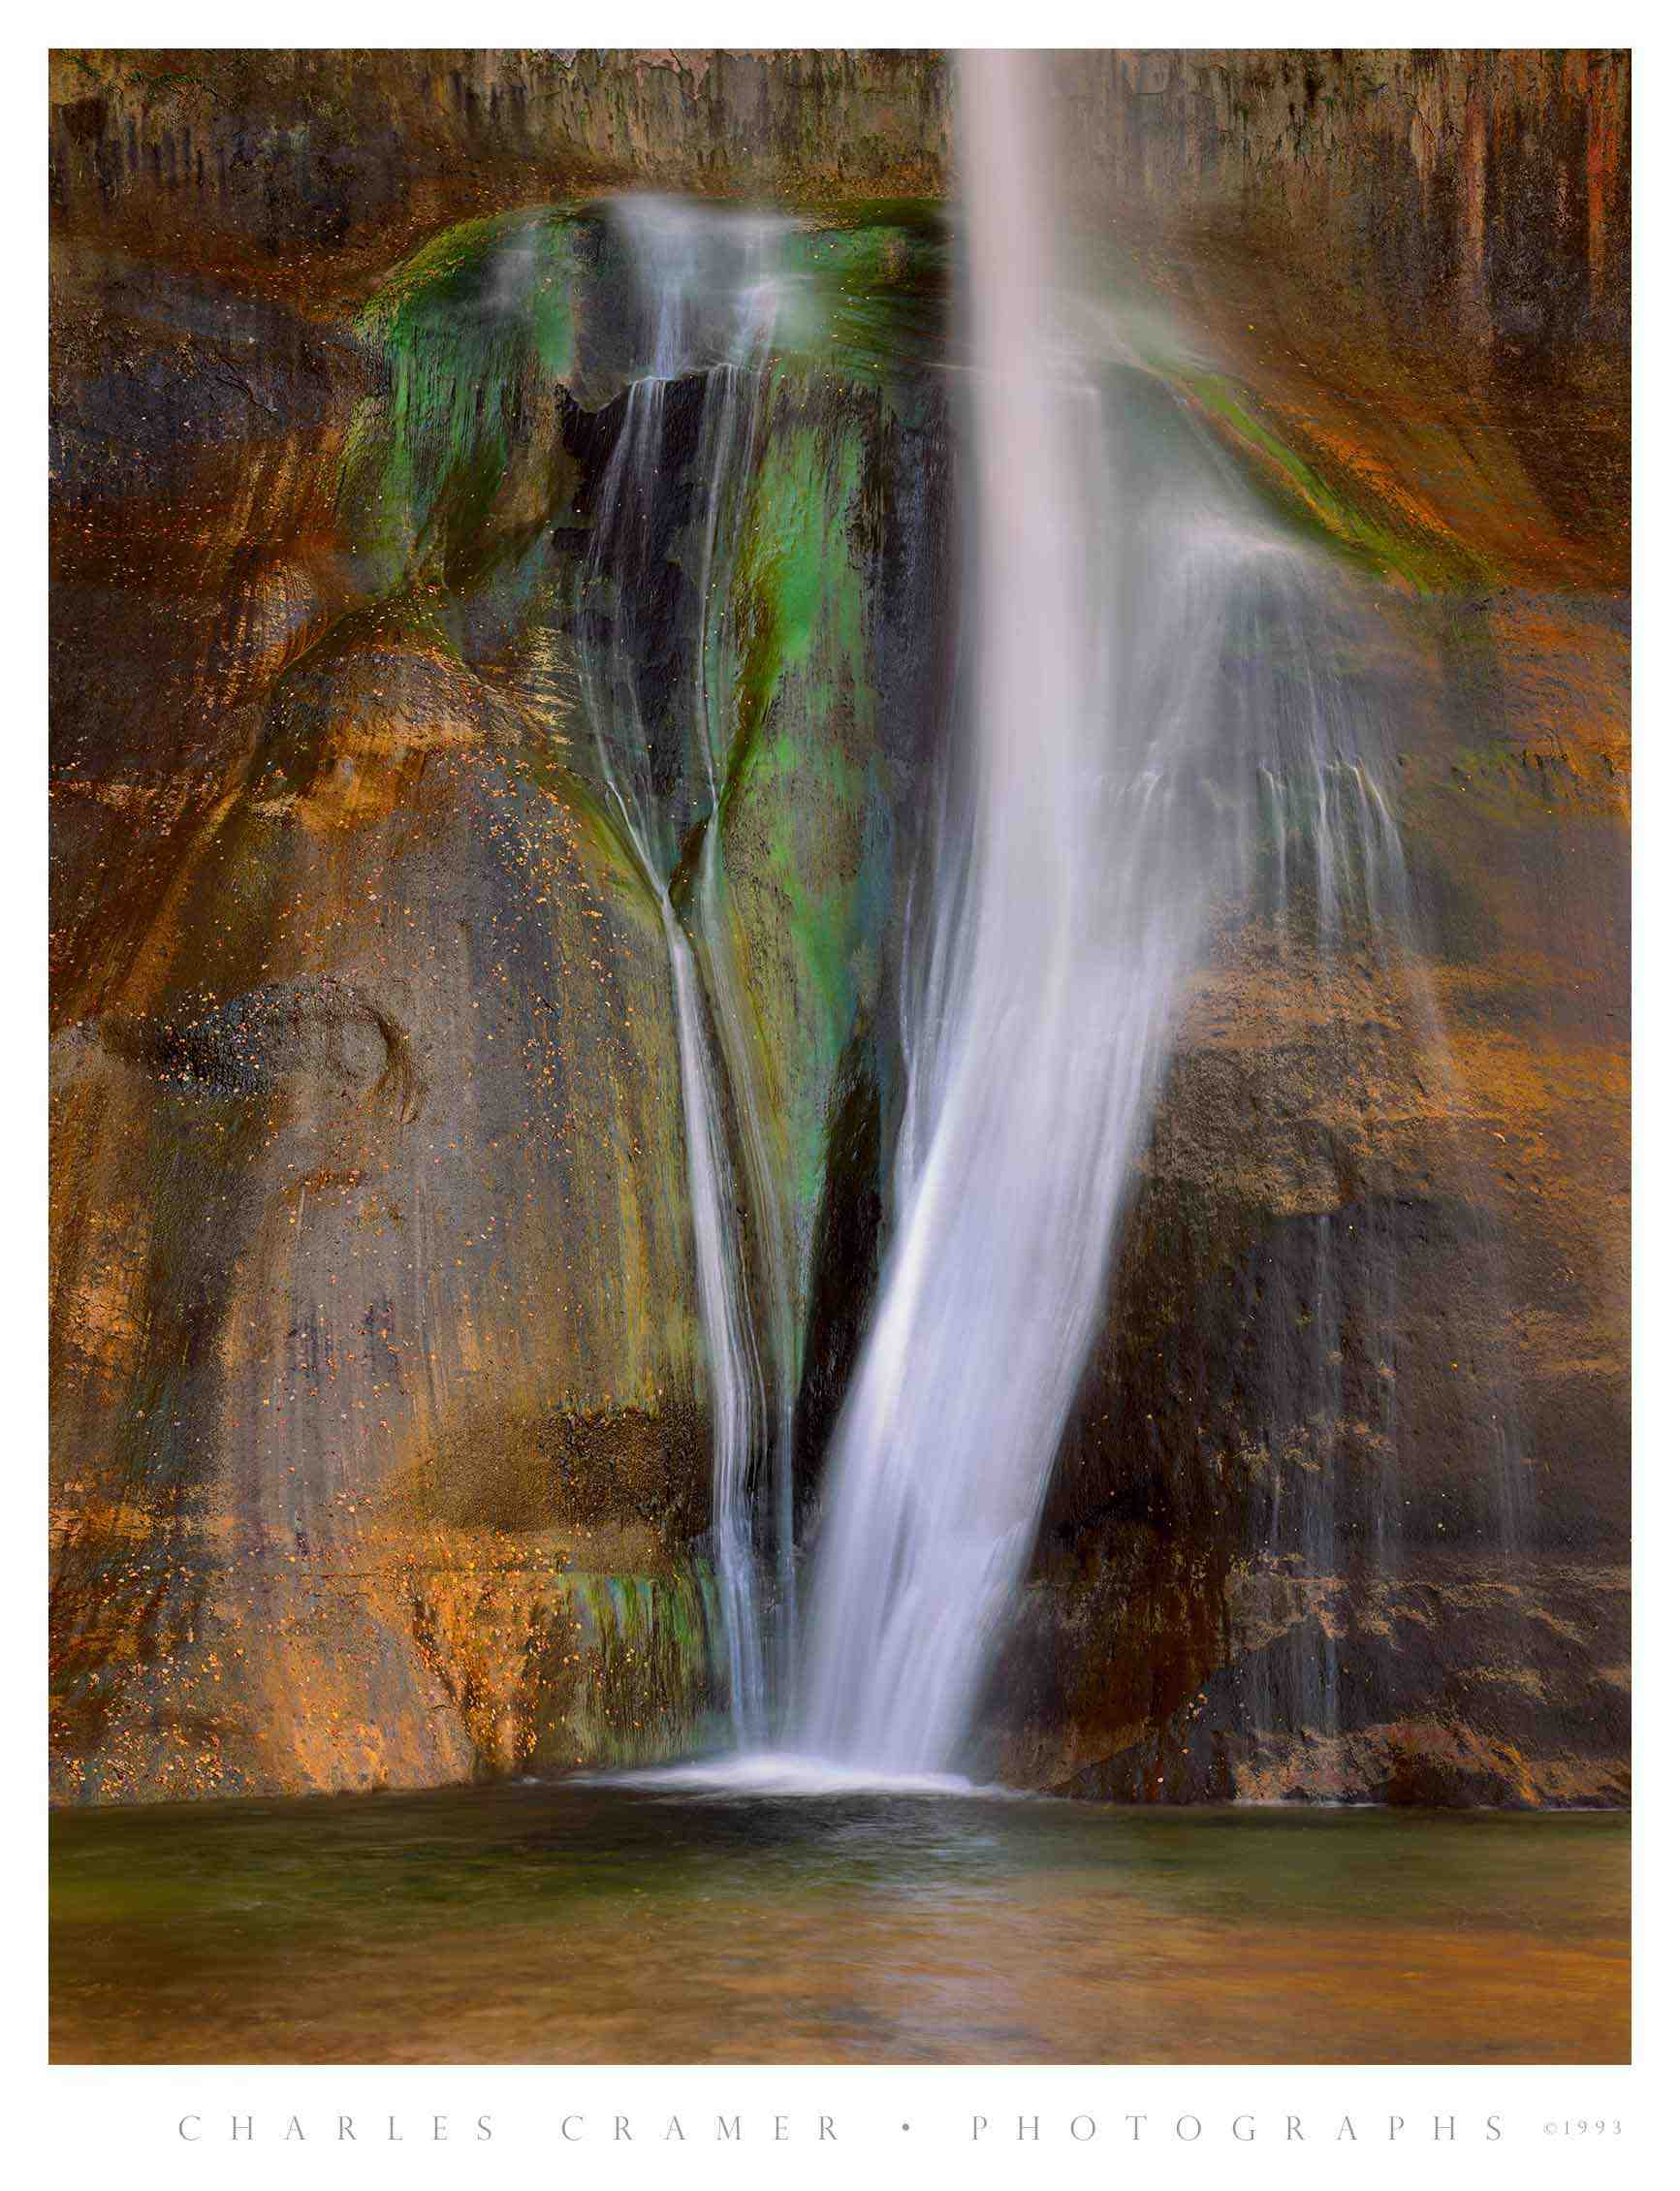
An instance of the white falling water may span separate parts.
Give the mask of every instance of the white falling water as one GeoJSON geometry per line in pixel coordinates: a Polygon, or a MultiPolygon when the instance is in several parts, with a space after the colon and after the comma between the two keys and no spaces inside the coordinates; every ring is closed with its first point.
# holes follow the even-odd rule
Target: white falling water
{"type": "MultiPolygon", "coordinates": [[[[784,1698],[790,1680],[795,1620],[793,1477],[793,1438],[797,1353],[793,1280],[778,1191],[764,1124],[768,1101],[752,1041],[738,948],[724,895],[719,822],[728,757],[733,683],[723,611],[737,506],[756,445],[767,353],[782,296],[768,270],[786,226],[757,218],[746,227],[754,272],[736,314],[735,356],[709,373],[701,453],[706,497],[699,583],[700,621],[693,678],[693,716],[711,805],[690,902],[734,1109],[750,1209],[754,1212],[763,1281],[762,1372],[757,1384],[769,1419],[753,1427],[768,1436],[777,1612],[769,1637],[769,1685],[784,1698]]],[[[736,1489],[747,1560],[751,1561],[750,1487],[744,1476],[736,1489]]],[[[769,1722],[761,1704],[751,1727],[761,1734],[769,1722]]]]}
{"type": "MultiPolygon", "coordinates": [[[[1210,648],[1185,614],[1154,629],[1149,676],[1126,678],[1125,710],[1114,707],[1115,542],[1107,528],[1109,454],[1098,391],[1062,341],[1057,224],[1036,63],[977,51],[963,58],[961,130],[978,487],[974,777],[963,842],[943,856],[927,991],[906,1038],[908,1094],[899,1164],[897,1235],[866,1350],[839,1429],[813,1590],[799,1747],[897,1771],[940,1768],[962,1745],[998,1625],[1019,1583],[1098,1307],[1114,1215],[1148,1115],[1169,1005],[1196,930],[1201,889],[1187,870],[1178,757],[1207,730],[1210,648]]],[[[1187,609],[1199,573],[1191,566],[1171,608],[1187,609]]]]}
{"type": "Polygon", "coordinates": [[[716,720],[717,636],[729,566],[727,536],[754,440],[757,409],[777,303],[775,262],[785,222],[711,211],[674,200],[630,197],[612,208],[629,243],[646,304],[648,371],[632,382],[606,474],[582,588],[586,606],[604,613],[605,639],[582,648],[582,681],[602,775],[631,849],[658,904],[672,974],[700,1323],[711,1395],[714,1553],[735,1734],[742,1743],[762,1736],[768,1716],[766,1625],[753,1528],[753,1481],[767,1460],[774,1484],[779,1604],[791,1615],[791,1302],[736,961],[721,897],[716,825],[727,758],[725,727],[716,720]],[[665,453],[667,395],[681,376],[704,375],[698,473],[704,485],[695,662],[674,787],[658,778],[655,727],[643,715],[637,647],[665,453]],[[747,1253],[724,1117],[732,1099],[763,1256],[772,1319],[769,1397],[748,1297],[747,1253]],[[683,846],[680,783],[697,761],[703,806],[696,883],[689,900],[698,954],[673,901],[672,883],[683,846]],[[717,1072],[709,1022],[715,1025],[725,1073],[717,1072]]]}
{"type": "Polygon", "coordinates": [[[702,1333],[706,1344],[712,1401],[714,1555],[730,1683],[730,1706],[738,1738],[750,1739],[762,1731],[765,1715],[765,1666],[749,1498],[749,1475],[762,1410],[762,1384],[743,1284],[743,1256],[726,1142],[710,1057],[694,955],[666,895],[659,903],[671,964],[679,1043],[682,1096],[702,1333]]]}

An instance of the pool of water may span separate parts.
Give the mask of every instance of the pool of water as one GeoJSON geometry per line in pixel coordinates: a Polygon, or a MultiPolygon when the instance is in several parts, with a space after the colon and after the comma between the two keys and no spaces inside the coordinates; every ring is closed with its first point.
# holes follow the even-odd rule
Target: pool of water
{"type": "Polygon", "coordinates": [[[51,2052],[55,2062],[1627,2062],[1630,2031],[1630,1835],[1626,1817],[1235,1808],[1127,1809],[944,1790],[799,1789],[762,1773],[737,1779],[500,1785],[431,1793],[54,1813],[51,1825],[51,2052]]]}

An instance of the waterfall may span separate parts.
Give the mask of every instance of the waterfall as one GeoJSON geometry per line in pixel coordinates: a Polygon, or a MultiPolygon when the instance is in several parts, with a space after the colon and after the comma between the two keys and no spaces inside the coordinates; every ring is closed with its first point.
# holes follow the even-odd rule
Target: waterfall
{"type": "MultiPolygon", "coordinates": [[[[777,224],[642,198],[617,204],[646,302],[638,358],[600,481],[576,603],[581,679],[604,791],[657,905],[671,968],[702,1343],[711,1396],[714,1556],[737,1747],[782,1737],[818,1778],[942,1773],[962,1761],[994,1656],[1017,1602],[1104,1301],[1114,1243],[1145,1153],[1181,1003],[1210,952],[1245,954],[1281,997],[1351,984],[1326,1010],[1350,1057],[1373,1039],[1450,1072],[1417,944],[1382,719],[1354,673],[1363,632],[1346,575],[1282,530],[1180,394],[1188,372],[1169,330],[1103,283],[1082,290],[1056,197],[1044,60],[977,51],[962,63],[963,341],[958,359],[973,460],[963,723],[931,806],[898,996],[903,1097],[893,1173],[890,1248],[858,1367],[832,1442],[802,1625],[794,1626],[793,1411],[799,1352],[794,1286],[720,840],[734,714],[729,584],[778,314],[777,224]]],[[[1268,1420],[1248,1499],[1253,1543],[1278,1572],[1309,1577],[1389,1561],[1402,1531],[1394,1408],[1396,1267],[1391,1238],[1350,1250],[1333,1222],[1342,1193],[1327,1159],[1296,1289],[1273,1286],[1257,1356],[1268,1420]],[[1374,1392],[1351,1467],[1343,1431],[1355,1374],[1374,1392]],[[1345,1321],[1368,1333],[1356,1369],[1341,1345],[1345,1321]]],[[[1334,1624],[1304,1622],[1280,1693],[1251,1699],[1252,1727],[1336,1727],[1341,1670],[1334,1624]]],[[[1507,1548],[1522,1489],[1502,1401],[1494,1488],[1507,1548]]]]}
{"type": "Polygon", "coordinates": [[[1115,690],[1114,562],[1100,389],[1060,338],[1057,223],[1035,62],[979,51],[963,59],[961,143],[978,490],[972,776],[953,805],[958,841],[937,848],[929,979],[904,1030],[907,1093],[898,1169],[896,1237],[862,1360],[838,1429],[812,1593],[799,1747],[897,1771],[938,1769],[951,1762],[965,1735],[996,1631],[1019,1581],[1096,1314],[1113,1223],[1158,1070],[1165,1018],[1207,886],[1183,763],[1207,731],[1211,647],[1191,611],[1207,574],[1192,563],[1158,622],[1135,621],[1148,655],[1115,690]]]}
{"type": "MultiPolygon", "coordinates": [[[[960,150],[974,492],[969,724],[933,834],[917,963],[901,1003],[905,1103],[895,1165],[892,1243],[859,1366],[835,1434],[816,1542],[792,1745],[805,1754],[893,1774],[936,1772],[960,1762],[997,1644],[1018,1595],[1101,1307],[1113,1241],[1145,1143],[1186,980],[1217,934],[1251,934],[1270,896],[1279,923],[1274,954],[1307,988],[1331,956],[1411,937],[1406,868],[1385,792],[1382,725],[1334,666],[1342,652],[1340,574],[1281,532],[1157,369],[1160,326],[1078,295],[1055,191],[1046,62],[977,50],[962,57],[960,150]]],[[[1293,1524],[1303,1559],[1333,1562],[1347,1507],[1329,1467],[1293,1524]]],[[[1321,1325],[1312,1335],[1313,1408],[1336,1409],[1341,1353],[1321,1325]]],[[[1392,1436],[1362,1523],[1379,1542],[1392,1521],[1392,1436]]],[[[1317,1225],[1320,1310],[1329,1298],[1329,1218],[1317,1225]]],[[[1334,1653],[1300,1683],[1334,1698],[1334,1653]]]]}
{"type": "Polygon", "coordinates": [[[580,674],[602,779],[633,856],[657,903],[671,970],[700,1326],[712,1405],[713,1544],[734,1731],[743,1744],[765,1733],[772,1685],[785,1679],[785,1643],[771,1666],[753,1514],[755,1483],[767,1467],[773,1487],[778,1636],[790,1633],[792,1615],[791,1292],[736,958],[721,884],[718,826],[729,754],[720,638],[741,485],[748,472],[777,306],[776,247],[787,224],[758,216],[728,215],[656,197],[625,197],[609,208],[630,247],[646,315],[639,342],[650,367],[628,386],[579,582],[580,674]],[[651,620],[648,603],[672,562],[658,530],[672,388],[699,375],[700,554],[689,681],[656,680],[676,720],[651,719],[640,649],[651,620]],[[761,1353],[749,1296],[746,1215],[754,1219],[768,1299],[768,1348],[761,1353]],[[692,941],[673,893],[680,867],[691,874],[684,908],[696,934],[692,941]],[[698,805],[698,851],[685,823],[684,794],[698,805]],[[747,1177],[738,1182],[728,1124],[733,1123],[747,1177]]]}
{"type": "Polygon", "coordinates": [[[681,1088],[702,1332],[706,1347],[712,1396],[714,1553],[730,1681],[730,1709],[738,1739],[751,1739],[762,1731],[765,1714],[765,1667],[750,1507],[750,1472],[763,1407],[761,1379],[742,1280],[744,1260],[728,1154],[705,1028],[693,953],[666,894],[659,903],[671,966],[679,1042],[681,1088]]]}

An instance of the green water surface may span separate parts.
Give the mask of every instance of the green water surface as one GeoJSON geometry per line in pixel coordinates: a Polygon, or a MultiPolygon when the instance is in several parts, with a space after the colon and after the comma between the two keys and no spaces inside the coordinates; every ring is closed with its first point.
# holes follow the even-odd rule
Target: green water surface
{"type": "Polygon", "coordinates": [[[1139,1810],[999,1796],[694,1794],[570,1781],[396,1794],[58,1813],[52,1818],[51,2047],[62,2062],[1619,2062],[1629,2059],[1630,1834],[1625,1817],[1274,1809],[1139,1810]]]}

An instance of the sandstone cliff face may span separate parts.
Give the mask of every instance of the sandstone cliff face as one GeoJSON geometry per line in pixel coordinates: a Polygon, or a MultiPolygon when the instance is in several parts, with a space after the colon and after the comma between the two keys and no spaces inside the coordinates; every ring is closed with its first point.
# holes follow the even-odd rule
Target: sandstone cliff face
{"type": "MultiPolygon", "coordinates": [[[[945,394],[930,357],[946,254],[929,211],[841,202],[943,192],[951,90],[936,55],[58,55],[53,78],[53,1621],[55,1788],[68,1800],[406,1783],[665,1753],[703,1738],[721,1702],[708,1561],[709,1437],[670,989],[657,906],[614,827],[579,709],[570,601],[631,359],[593,188],[625,180],[799,203],[823,332],[774,377],[728,587],[737,707],[720,835],[728,939],[748,1002],[776,1193],[748,1226],[761,1294],[776,1236],[787,1270],[801,1508],[808,1523],[881,1238],[895,1111],[895,937],[949,689],[955,524],[945,394]],[[520,308],[482,307],[517,236],[520,308]]],[[[1190,337],[1173,398],[1360,592],[1358,675],[1393,726],[1421,953],[1325,977],[1260,923],[1230,923],[1189,1008],[988,1739],[1009,1772],[1081,1793],[1614,1801],[1627,1792],[1627,57],[1137,54],[1066,59],[1066,134],[1106,226],[1190,337]],[[1504,1417],[1527,1494],[1518,1565],[1490,1580],[1489,1422],[1504,1417]]],[[[691,674],[696,464],[676,400],[663,526],[673,594],[644,638],[649,689],[691,674]]],[[[676,841],[693,832],[696,772],[676,732],[667,789],[676,841]]]]}

